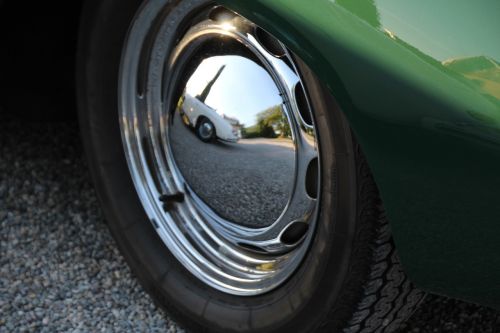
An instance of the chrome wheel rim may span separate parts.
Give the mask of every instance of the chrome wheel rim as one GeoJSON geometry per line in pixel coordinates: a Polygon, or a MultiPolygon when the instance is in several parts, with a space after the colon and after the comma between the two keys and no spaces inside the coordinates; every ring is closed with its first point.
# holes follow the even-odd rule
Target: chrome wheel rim
{"type": "MultiPolygon", "coordinates": [[[[316,132],[310,106],[294,58],[284,45],[248,20],[219,6],[195,6],[182,3],[172,10],[184,13],[176,16],[178,23],[169,18],[167,1],[147,1],[140,9],[129,32],[123,53],[120,71],[119,94],[119,116],[124,150],[132,179],[143,207],[157,233],[173,255],[194,275],[208,285],[225,293],[242,296],[258,295],[271,291],[292,276],[302,261],[313,238],[318,211],[320,175],[316,132]],[[217,178],[217,174],[208,166],[220,160],[219,156],[229,156],[228,162],[251,156],[260,162],[255,164],[260,167],[270,160],[276,161],[266,144],[281,152],[286,148],[290,153],[276,162],[286,175],[283,188],[275,195],[263,190],[256,194],[261,198],[266,195],[279,197],[280,204],[272,208],[274,213],[266,225],[252,226],[244,225],[263,209],[253,201],[240,210],[246,214],[232,214],[211,195],[212,187],[220,192],[231,188],[232,182],[218,182],[208,187],[191,174],[192,165],[183,160],[208,159],[210,163],[201,164],[201,179],[217,178]],[[260,142],[250,138],[249,128],[243,125],[233,126],[231,133],[224,136],[222,125],[205,122],[197,129],[196,119],[188,115],[190,105],[197,105],[195,111],[211,109],[207,96],[214,93],[216,81],[207,84],[200,95],[193,97],[188,84],[200,73],[204,73],[201,65],[225,61],[215,78],[222,75],[238,77],[241,66],[256,67],[248,73],[265,73],[265,79],[248,88],[248,80],[240,80],[234,85],[226,84],[219,88],[223,97],[212,98],[215,104],[223,102],[235,91],[246,89],[253,102],[260,99],[259,84],[267,84],[276,98],[281,98],[273,117],[276,122],[259,127],[260,142]],[[204,141],[215,136],[218,142],[211,144],[191,141],[188,132],[178,124],[196,129],[204,141]],[[221,150],[250,146],[258,142],[261,151],[239,154],[221,150]],[[264,128],[271,133],[263,139],[264,128]],[[209,155],[208,151],[216,151],[216,156],[209,155]]],[[[237,206],[254,193],[247,192],[235,198],[237,206]]],[[[241,166],[242,180],[251,172],[243,162],[235,167],[241,166]]],[[[238,107],[240,113],[249,119],[257,117],[255,112],[250,115],[238,107]]],[[[228,123],[240,123],[233,118],[223,115],[228,123]]],[[[222,163],[219,173],[227,173],[226,163],[222,163]]],[[[264,176],[273,172],[272,167],[264,176]]]]}

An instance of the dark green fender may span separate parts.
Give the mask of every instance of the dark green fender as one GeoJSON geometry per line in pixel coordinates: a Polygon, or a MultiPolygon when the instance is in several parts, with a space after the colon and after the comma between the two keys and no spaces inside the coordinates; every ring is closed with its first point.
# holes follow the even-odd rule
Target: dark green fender
{"type": "Polygon", "coordinates": [[[422,0],[418,1],[376,0],[219,0],[225,5],[259,24],[282,40],[316,72],[337,99],[348,118],[366,155],[380,189],[392,227],[396,244],[405,269],[413,281],[423,289],[500,308],[500,0],[422,0]]]}

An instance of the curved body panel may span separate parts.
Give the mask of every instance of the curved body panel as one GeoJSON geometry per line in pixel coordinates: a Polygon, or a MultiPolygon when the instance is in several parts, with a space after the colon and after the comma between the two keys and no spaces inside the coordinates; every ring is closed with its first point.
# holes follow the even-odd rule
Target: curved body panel
{"type": "Polygon", "coordinates": [[[317,73],[335,97],[347,116],[366,155],[380,189],[391,224],[397,248],[406,271],[417,285],[429,291],[500,307],[500,39],[500,2],[493,0],[475,2],[454,0],[406,2],[394,0],[337,1],[323,0],[308,1],[294,0],[221,0],[222,4],[248,17],[281,39],[317,73]]]}

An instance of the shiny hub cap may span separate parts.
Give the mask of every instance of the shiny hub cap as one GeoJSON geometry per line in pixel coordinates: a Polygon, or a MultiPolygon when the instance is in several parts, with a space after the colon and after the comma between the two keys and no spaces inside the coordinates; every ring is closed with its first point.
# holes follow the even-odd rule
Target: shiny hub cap
{"type": "Polygon", "coordinates": [[[168,21],[157,23],[162,14],[164,1],[151,1],[142,7],[129,34],[122,61],[120,84],[120,116],[123,141],[130,172],[142,204],[159,235],[171,252],[190,272],[209,285],[224,292],[237,295],[257,295],[272,290],[291,276],[303,259],[313,235],[317,215],[320,178],[316,137],[310,107],[293,57],[281,43],[249,21],[221,7],[199,8],[190,16],[197,18],[183,23],[186,27],[181,35],[174,35],[168,21]]]}
{"type": "Polygon", "coordinates": [[[212,123],[207,121],[204,121],[199,128],[199,134],[202,140],[209,140],[213,138],[214,132],[214,127],[212,123]]]}

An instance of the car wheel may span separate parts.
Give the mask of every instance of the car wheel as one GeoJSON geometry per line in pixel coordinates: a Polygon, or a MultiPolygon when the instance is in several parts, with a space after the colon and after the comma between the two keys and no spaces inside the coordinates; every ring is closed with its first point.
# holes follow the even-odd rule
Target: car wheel
{"type": "Polygon", "coordinates": [[[196,133],[199,139],[203,141],[204,142],[210,142],[214,140],[216,136],[216,132],[214,124],[207,118],[202,117],[199,121],[196,127],[196,133]]]}
{"type": "Polygon", "coordinates": [[[415,289],[402,270],[378,193],[367,164],[336,101],[305,64],[276,39],[248,20],[207,0],[88,0],[84,8],[78,54],[79,114],[82,135],[91,172],[107,221],[121,251],[145,288],[153,298],[184,326],[196,332],[312,332],[392,332],[409,316],[424,296],[415,289]],[[235,114],[242,127],[243,139],[229,147],[205,146],[182,125],[177,104],[187,93],[202,102],[235,114]]]}

